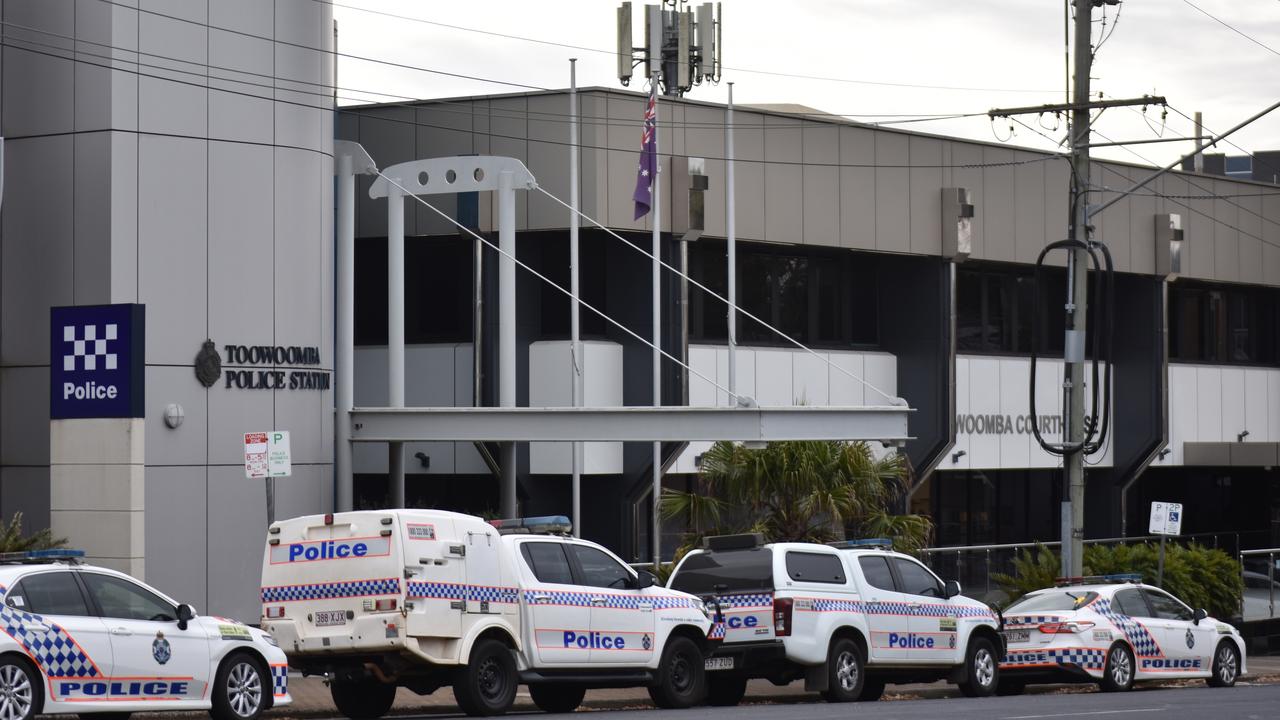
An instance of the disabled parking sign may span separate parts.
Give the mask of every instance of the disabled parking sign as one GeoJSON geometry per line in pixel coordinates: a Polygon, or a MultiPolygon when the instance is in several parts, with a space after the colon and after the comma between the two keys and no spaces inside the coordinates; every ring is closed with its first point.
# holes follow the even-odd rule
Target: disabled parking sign
{"type": "Polygon", "coordinates": [[[1154,501],[1151,506],[1149,529],[1150,534],[1157,535],[1179,535],[1181,531],[1183,508],[1181,503],[1154,501]]]}

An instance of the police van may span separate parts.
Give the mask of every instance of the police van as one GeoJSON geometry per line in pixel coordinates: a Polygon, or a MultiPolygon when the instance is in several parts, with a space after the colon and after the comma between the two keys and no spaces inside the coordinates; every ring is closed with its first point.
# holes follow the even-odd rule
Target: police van
{"type": "Polygon", "coordinates": [[[109,713],[112,720],[127,718],[132,712],[209,710],[215,720],[255,720],[264,710],[289,704],[286,657],[268,634],[230,619],[198,616],[191,606],[177,602],[126,575],[108,569],[81,564],[82,550],[48,550],[0,554],[0,628],[0,715],[6,720],[29,720],[38,714],[109,713]]]}
{"type": "Polygon", "coordinates": [[[765,543],[759,534],[707,537],[702,548],[687,553],[670,577],[668,587],[704,597],[723,620],[723,641],[706,663],[709,701],[714,705],[735,705],[743,698],[748,678],[765,678],[782,685],[803,678],[808,690],[821,692],[827,701],[877,700],[888,683],[927,682],[944,679],[957,683],[967,696],[986,696],[995,692],[1003,646],[997,618],[989,606],[961,595],[957,581],[943,582],[911,556],[891,551],[890,540],[849,541],[827,545],[808,543],[765,543]]]}
{"type": "Polygon", "coordinates": [[[534,704],[549,712],[570,712],[580,704],[587,688],[647,686],[655,705],[668,708],[687,707],[703,700],[704,658],[714,641],[707,639],[713,623],[704,604],[698,597],[656,586],[649,572],[636,572],[600,545],[570,537],[567,517],[547,517],[487,522],[477,517],[438,510],[384,510],[309,516],[278,522],[269,527],[262,581],[263,625],[288,653],[290,665],[306,674],[327,676],[336,708],[350,718],[376,718],[390,710],[398,686],[423,694],[450,686],[460,707],[470,715],[499,715],[511,708],[518,685],[527,684],[534,704]]]}

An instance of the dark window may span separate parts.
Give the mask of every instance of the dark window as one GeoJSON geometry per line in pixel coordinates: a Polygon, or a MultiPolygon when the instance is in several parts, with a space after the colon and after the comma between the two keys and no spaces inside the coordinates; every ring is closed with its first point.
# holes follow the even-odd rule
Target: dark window
{"type": "MultiPolygon", "coordinates": [[[[405,339],[408,344],[467,342],[472,339],[473,323],[472,303],[473,297],[473,238],[441,237],[405,237],[405,339]]],[[[357,345],[383,345],[387,343],[387,238],[361,238],[356,241],[355,271],[355,341],[357,345]]]]}
{"type": "MultiPolygon", "coordinates": [[[[579,248],[579,291],[582,302],[608,313],[606,247],[613,240],[601,234],[587,232],[580,235],[579,248]]],[[[538,233],[527,234],[528,240],[522,245],[521,258],[561,288],[571,288],[571,275],[569,241],[567,234],[538,233]]],[[[559,289],[518,269],[531,282],[536,283],[540,297],[540,314],[541,338],[567,338],[571,335],[570,297],[559,289]]],[[[596,313],[579,305],[580,335],[591,337],[603,337],[607,328],[607,322],[596,313]]]]}
{"type": "Polygon", "coordinates": [[[10,592],[9,603],[28,612],[41,615],[62,616],[87,616],[91,614],[79,586],[70,572],[48,572],[24,577],[19,586],[10,592]],[[22,605],[18,605],[18,598],[22,598],[22,605]]]}
{"type": "Polygon", "coordinates": [[[578,545],[570,545],[571,550],[577,558],[583,572],[582,584],[595,587],[618,589],[626,588],[630,584],[631,576],[630,572],[614,559],[607,554],[593,547],[578,545]]]}
{"type": "Polygon", "coordinates": [[[703,552],[688,556],[680,566],[670,585],[672,589],[699,595],[715,593],[719,594],[773,589],[773,555],[767,548],[726,552],[708,553],[703,552]]]}
{"type": "MultiPolygon", "coordinates": [[[[956,334],[957,350],[966,353],[1030,353],[1033,344],[1036,289],[1032,272],[1024,268],[990,267],[957,271],[956,280],[956,334]]],[[[1065,278],[1061,270],[1047,269],[1041,274],[1039,320],[1042,342],[1039,353],[1061,353],[1064,326],[1065,278]]]]}
{"type": "Polygon", "coordinates": [[[1113,607],[1121,614],[1134,617],[1153,617],[1140,591],[1135,588],[1128,588],[1116,592],[1113,599],[1113,607]]]}
{"type": "Polygon", "coordinates": [[[1275,365],[1280,359],[1277,355],[1275,341],[1277,327],[1276,292],[1270,289],[1208,285],[1180,281],[1170,287],[1168,299],[1169,351],[1171,360],[1199,362],[1275,365]]]}
{"type": "Polygon", "coordinates": [[[1192,612],[1182,603],[1165,593],[1144,588],[1143,592],[1156,618],[1171,620],[1190,621],[1193,617],[1192,612]]]}
{"type": "Polygon", "coordinates": [[[942,586],[935,576],[918,563],[904,558],[894,558],[893,563],[902,582],[902,592],[910,594],[941,598],[945,597],[942,586]]]}
{"type": "Polygon", "coordinates": [[[787,552],[786,557],[786,565],[788,574],[792,580],[807,582],[821,583],[844,584],[846,579],[842,562],[838,555],[800,552],[787,552]]]}
{"type": "Polygon", "coordinates": [[[1087,605],[1098,597],[1098,593],[1089,591],[1077,591],[1055,590],[1025,596],[1006,608],[1004,612],[1008,613],[1017,612],[1061,612],[1077,610],[1087,605]]]}
{"type": "Polygon", "coordinates": [[[896,591],[892,573],[886,558],[879,556],[863,556],[858,558],[859,565],[867,583],[873,587],[890,591],[896,591]]]}
{"type": "Polygon", "coordinates": [[[522,554],[535,576],[540,582],[561,584],[575,584],[568,560],[564,552],[562,544],[549,542],[526,542],[521,545],[522,554]]]}
{"type": "Polygon", "coordinates": [[[99,606],[104,617],[135,620],[166,622],[173,622],[177,620],[176,608],[171,604],[150,591],[134,583],[118,578],[97,573],[86,572],[81,574],[90,594],[99,606]]]}

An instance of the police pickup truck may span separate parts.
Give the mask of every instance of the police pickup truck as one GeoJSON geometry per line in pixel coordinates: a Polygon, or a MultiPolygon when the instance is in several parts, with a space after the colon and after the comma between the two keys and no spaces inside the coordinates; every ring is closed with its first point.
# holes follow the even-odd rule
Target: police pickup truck
{"type": "Polygon", "coordinates": [[[570,537],[567,517],[548,517],[486,522],[478,517],[436,510],[385,510],[309,516],[274,523],[268,530],[262,579],[263,627],[276,636],[291,665],[306,674],[327,676],[336,707],[349,718],[378,718],[390,709],[398,686],[425,694],[450,685],[460,707],[469,715],[498,715],[511,708],[519,684],[527,684],[534,704],[548,712],[569,712],[580,704],[587,688],[646,686],[655,704],[669,709],[700,703],[705,692],[704,657],[715,642],[707,639],[714,622],[699,598],[655,585],[651,574],[635,571],[599,545],[570,537]]]}
{"type": "Polygon", "coordinates": [[[765,543],[759,534],[707,537],[702,548],[688,553],[673,572],[667,587],[701,596],[712,606],[723,625],[724,641],[706,661],[709,702],[715,705],[736,705],[742,698],[749,678],[766,678],[779,685],[804,677],[807,689],[821,692],[827,701],[876,700],[882,695],[886,683],[919,682],[947,679],[958,684],[967,696],[985,696],[995,692],[1003,646],[997,619],[990,607],[961,595],[956,581],[943,583],[930,570],[908,555],[892,552],[889,540],[849,541],[828,546],[809,543],[765,543]]]}

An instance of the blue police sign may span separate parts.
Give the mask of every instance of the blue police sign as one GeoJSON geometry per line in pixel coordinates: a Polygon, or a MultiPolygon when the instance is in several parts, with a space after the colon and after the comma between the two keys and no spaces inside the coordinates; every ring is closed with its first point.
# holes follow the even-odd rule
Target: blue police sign
{"type": "Polygon", "coordinates": [[[50,409],[52,419],[144,417],[144,364],[145,306],[138,304],[55,307],[51,309],[51,400],[50,409]]]}

